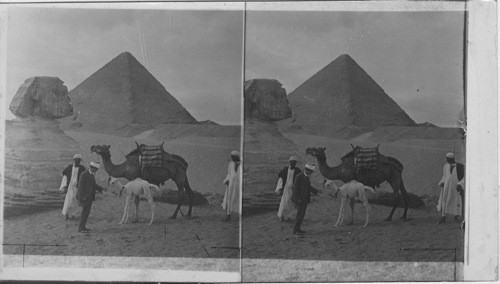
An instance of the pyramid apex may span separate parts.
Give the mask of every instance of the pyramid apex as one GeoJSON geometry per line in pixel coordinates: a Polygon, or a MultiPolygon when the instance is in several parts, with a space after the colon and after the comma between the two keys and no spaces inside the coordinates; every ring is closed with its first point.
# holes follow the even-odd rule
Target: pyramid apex
{"type": "Polygon", "coordinates": [[[344,54],[340,55],[337,59],[341,59],[350,61],[354,61],[354,59],[348,54],[344,54]]]}
{"type": "Polygon", "coordinates": [[[136,59],[135,58],[130,52],[126,51],[121,53],[115,58],[124,58],[128,60],[128,59],[132,58],[136,59]]]}

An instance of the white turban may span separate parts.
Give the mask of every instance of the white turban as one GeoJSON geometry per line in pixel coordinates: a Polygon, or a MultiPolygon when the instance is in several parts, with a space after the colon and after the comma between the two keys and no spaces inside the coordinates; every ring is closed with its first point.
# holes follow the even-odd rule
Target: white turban
{"type": "Polygon", "coordinates": [[[91,161],[90,164],[90,166],[98,169],[100,168],[100,163],[99,162],[95,162],[91,161]]]}
{"type": "Polygon", "coordinates": [[[289,159],[289,161],[298,161],[297,157],[295,156],[291,156],[289,159]]]}
{"type": "Polygon", "coordinates": [[[454,158],[454,154],[450,152],[451,153],[447,153],[446,156],[448,158],[454,158]]]}
{"type": "Polygon", "coordinates": [[[82,159],[82,155],[80,154],[75,154],[73,158],[74,159],[78,159],[76,158],[81,159],[82,159]]]}
{"type": "Polygon", "coordinates": [[[313,171],[315,170],[315,165],[310,163],[307,163],[305,166],[305,168],[310,170],[313,171]]]}
{"type": "Polygon", "coordinates": [[[240,153],[237,151],[233,151],[232,150],[231,155],[234,156],[240,157],[240,153]]]}

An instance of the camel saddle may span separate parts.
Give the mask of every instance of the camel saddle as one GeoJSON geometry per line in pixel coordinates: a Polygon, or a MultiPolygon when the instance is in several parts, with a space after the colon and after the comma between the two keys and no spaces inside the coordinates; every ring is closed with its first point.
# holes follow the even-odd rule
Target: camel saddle
{"type": "Polygon", "coordinates": [[[378,150],[378,146],[373,148],[362,148],[358,146],[358,147],[354,148],[354,166],[359,170],[365,170],[371,169],[369,170],[374,170],[378,169],[379,161],[380,154],[378,150]]]}
{"type": "Polygon", "coordinates": [[[181,157],[177,155],[166,152],[163,147],[163,142],[161,145],[153,146],[146,145],[142,144],[138,146],[140,152],[139,159],[139,164],[143,170],[148,169],[165,167],[168,162],[175,162],[179,164],[186,170],[188,166],[187,162],[181,157]]]}
{"type": "Polygon", "coordinates": [[[163,165],[163,153],[164,155],[163,143],[162,145],[154,146],[140,145],[140,152],[139,161],[141,168],[154,167],[162,167],[163,165]]]}

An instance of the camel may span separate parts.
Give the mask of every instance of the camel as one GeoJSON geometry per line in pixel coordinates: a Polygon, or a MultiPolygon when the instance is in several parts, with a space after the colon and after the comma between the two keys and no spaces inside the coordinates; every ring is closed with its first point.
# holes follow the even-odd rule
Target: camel
{"type": "Polygon", "coordinates": [[[370,212],[371,211],[365,191],[366,190],[373,192],[376,192],[373,188],[366,186],[359,182],[353,180],[338,188],[337,193],[340,191],[341,197],[341,205],[338,220],[334,226],[342,225],[344,217],[345,207],[348,200],[350,204],[350,211],[349,220],[347,225],[353,225],[353,218],[355,199],[359,199],[363,204],[366,210],[366,221],[363,227],[365,227],[368,225],[370,212]]]}
{"type": "MultiPolygon", "coordinates": [[[[191,218],[192,209],[194,194],[189,184],[186,172],[187,170],[187,163],[182,157],[172,154],[176,161],[170,160],[166,160],[166,164],[154,179],[156,180],[146,180],[149,182],[158,186],[162,185],[171,178],[177,186],[179,194],[178,204],[173,214],[169,219],[176,219],[184,198],[184,189],[187,191],[189,200],[189,208],[186,217],[191,218]]],[[[140,150],[139,146],[133,151],[126,155],[126,160],[123,164],[116,165],[111,162],[110,145],[92,145],[90,151],[100,155],[103,161],[105,171],[108,175],[116,178],[123,177],[130,181],[131,181],[137,178],[142,178],[142,173],[139,161],[140,150]]],[[[135,197],[134,202],[138,209],[139,197],[135,197]]]]}
{"type": "MultiPolygon", "coordinates": [[[[121,184],[116,178],[110,178],[109,184],[114,186],[120,191],[120,195],[123,190],[125,190],[126,202],[124,212],[122,219],[118,224],[128,223],[128,219],[130,208],[130,203],[133,197],[138,197],[142,195],[147,199],[150,205],[151,211],[151,219],[149,225],[153,224],[154,216],[154,212],[155,206],[151,192],[152,188],[158,192],[160,192],[159,187],[146,181],[139,178],[133,180],[129,182],[125,185],[121,184]]],[[[135,215],[137,220],[138,216],[137,206],[136,208],[135,215]]]]}
{"type": "Polygon", "coordinates": [[[357,180],[365,185],[373,188],[377,187],[382,183],[386,181],[391,185],[394,193],[394,204],[389,215],[384,221],[391,221],[400,199],[400,191],[404,199],[404,212],[402,218],[403,222],[408,220],[407,215],[409,201],[409,197],[403,182],[402,175],[403,165],[395,158],[381,155],[379,167],[373,179],[368,179],[358,178],[356,169],[353,167],[354,163],[354,149],[343,157],[342,158],[342,164],[332,167],[329,166],[326,161],[326,156],[325,152],[326,148],[318,147],[310,147],[306,149],[306,153],[315,157],[319,167],[320,172],[326,179],[333,180],[340,180],[346,183],[352,180],[357,180]]]}

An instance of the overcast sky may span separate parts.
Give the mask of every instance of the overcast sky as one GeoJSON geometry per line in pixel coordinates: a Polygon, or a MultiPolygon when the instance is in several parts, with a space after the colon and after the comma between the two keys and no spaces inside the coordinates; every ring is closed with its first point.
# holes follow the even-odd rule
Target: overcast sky
{"type": "Polygon", "coordinates": [[[55,76],[64,81],[69,91],[123,51],[131,52],[179,102],[198,120],[208,119],[225,124],[240,124],[241,110],[241,99],[243,31],[243,11],[201,11],[70,9],[8,8],[7,82],[7,105],[25,79],[34,76],[55,76]]]}
{"type": "Polygon", "coordinates": [[[349,54],[385,91],[392,98],[418,123],[427,121],[442,126],[454,126],[463,107],[463,12],[276,12],[248,11],[246,22],[246,66],[245,80],[257,78],[278,79],[289,93],[341,54],[349,54]]]}

